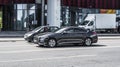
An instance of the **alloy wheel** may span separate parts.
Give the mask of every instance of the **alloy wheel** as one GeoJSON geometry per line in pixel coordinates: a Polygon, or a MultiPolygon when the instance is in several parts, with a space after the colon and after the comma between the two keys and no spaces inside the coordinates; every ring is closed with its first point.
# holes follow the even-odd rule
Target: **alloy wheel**
{"type": "Polygon", "coordinates": [[[51,47],[55,47],[56,46],[56,42],[55,39],[50,39],[48,42],[48,46],[51,47]]]}
{"type": "Polygon", "coordinates": [[[85,45],[88,46],[90,46],[92,43],[91,39],[89,38],[88,37],[85,41],[85,45]]]}

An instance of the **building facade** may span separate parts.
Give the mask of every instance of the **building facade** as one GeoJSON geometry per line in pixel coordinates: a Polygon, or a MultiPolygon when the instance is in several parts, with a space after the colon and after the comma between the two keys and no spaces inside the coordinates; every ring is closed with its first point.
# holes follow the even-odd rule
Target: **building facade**
{"type": "Polygon", "coordinates": [[[42,12],[41,7],[42,7],[41,3],[36,3],[35,0],[0,0],[0,27],[2,31],[20,31],[29,30],[38,26],[41,26],[41,10],[42,12]]]}
{"type": "MultiPolygon", "coordinates": [[[[86,15],[86,14],[91,13],[101,13],[101,9],[105,10],[103,9],[114,10],[112,9],[118,10],[120,9],[120,5],[119,4],[120,0],[0,0],[0,29],[3,31],[28,31],[33,29],[39,26],[46,25],[48,25],[47,24],[61,27],[62,26],[75,26],[79,25],[80,21],[81,23],[82,21],[86,15]]],[[[113,12],[111,13],[116,13],[116,12],[117,11],[113,12]]],[[[119,15],[119,11],[117,12],[119,15]]]]}

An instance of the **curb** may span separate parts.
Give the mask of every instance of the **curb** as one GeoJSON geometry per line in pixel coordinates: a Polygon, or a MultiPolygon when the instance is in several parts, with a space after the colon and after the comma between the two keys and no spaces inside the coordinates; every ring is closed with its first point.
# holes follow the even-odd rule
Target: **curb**
{"type": "Polygon", "coordinates": [[[0,38],[23,38],[25,36],[0,36],[0,38]]]}
{"type": "Polygon", "coordinates": [[[119,39],[120,39],[120,37],[98,37],[99,40],[111,40],[116,39],[114,40],[119,39]]]}
{"type": "Polygon", "coordinates": [[[24,38],[0,38],[0,42],[10,42],[21,41],[25,41],[24,38]]]}
{"type": "Polygon", "coordinates": [[[21,41],[25,41],[23,40],[0,40],[0,42],[12,42],[21,41]]]}
{"type": "Polygon", "coordinates": [[[120,36],[120,34],[96,34],[101,37],[103,36],[105,37],[112,36],[120,36]]]}

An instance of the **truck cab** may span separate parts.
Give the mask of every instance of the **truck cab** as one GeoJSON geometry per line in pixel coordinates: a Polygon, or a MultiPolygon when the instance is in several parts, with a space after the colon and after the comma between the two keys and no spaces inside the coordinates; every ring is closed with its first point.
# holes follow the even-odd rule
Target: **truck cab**
{"type": "Polygon", "coordinates": [[[82,27],[89,30],[95,30],[95,14],[88,14],[84,21],[79,24],[79,27],[82,27]]]}
{"type": "Polygon", "coordinates": [[[81,23],[80,23],[79,27],[82,27],[89,30],[95,30],[95,26],[93,25],[95,25],[94,21],[86,20],[84,21],[81,23]]]}
{"type": "Polygon", "coordinates": [[[116,28],[117,30],[116,25],[116,14],[88,14],[86,18],[85,17],[84,21],[79,24],[79,27],[84,27],[85,29],[92,30],[96,30],[98,32],[116,32],[116,28]]]}

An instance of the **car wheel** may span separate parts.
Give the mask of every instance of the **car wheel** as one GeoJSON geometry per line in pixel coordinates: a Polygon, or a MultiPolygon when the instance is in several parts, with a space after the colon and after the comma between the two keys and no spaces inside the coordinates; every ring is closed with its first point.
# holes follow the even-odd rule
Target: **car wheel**
{"type": "Polygon", "coordinates": [[[92,45],[92,40],[90,38],[86,38],[84,44],[84,45],[88,46],[92,45]]]}
{"type": "Polygon", "coordinates": [[[28,40],[27,42],[32,42],[32,40],[28,40]]]}
{"type": "Polygon", "coordinates": [[[57,43],[55,39],[49,39],[47,44],[49,45],[47,46],[52,48],[55,47],[57,43]]]}

